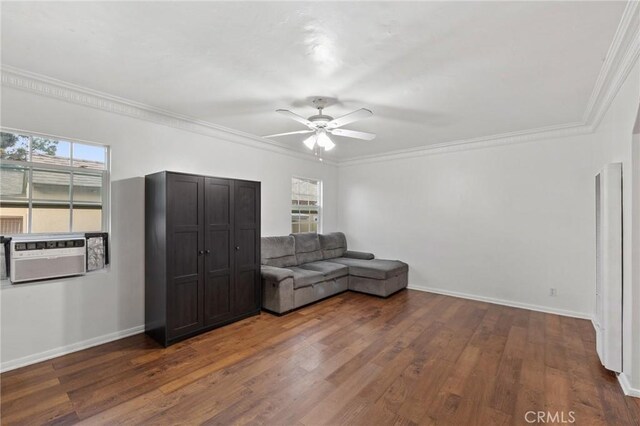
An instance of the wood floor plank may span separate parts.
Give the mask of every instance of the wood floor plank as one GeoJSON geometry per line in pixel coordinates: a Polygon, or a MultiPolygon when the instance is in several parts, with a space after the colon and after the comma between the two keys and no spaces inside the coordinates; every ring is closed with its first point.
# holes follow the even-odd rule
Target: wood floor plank
{"type": "Polygon", "coordinates": [[[594,329],[589,321],[409,290],[384,299],[348,292],[280,317],[264,313],[162,349],[145,335],[133,336],[23,368],[0,375],[0,419],[2,424],[173,424],[356,425],[496,425],[526,424],[524,417],[528,411],[574,412],[577,425],[639,425],[640,403],[623,395],[615,376],[601,367],[595,349],[594,329]]]}
{"type": "MultiPolygon", "coordinates": [[[[300,368],[285,364],[254,377],[243,383],[244,388],[251,389],[252,394],[252,398],[239,399],[229,406],[207,419],[204,419],[203,424],[246,424],[250,423],[260,414],[266,412],[275,410],[282,399],[272,398],[273,394],[277,392],[278,389],[287,388],[296,382],[301,380],[310,373],[300,368]]],[[[200,419],[192,419],[199,422],[200,419]]]]}
{"type": "Polygon", "coordinates": [[[377,376],[383,370],[379,366],[372,364],[366,364],[349,377],[349,379],[338,386],[305,415],[299,420],[306,425],[330,424],[329,419],[330,421],[333,415],[351,401],[352,397],[377,376]]]}
{"type": "Polygon", "coordinates": [[[6,404],[14,400],[19,399],[24,399],[31,395],[44,390],[57,387],[60,385],[60,381],[56,377],[48,380],[37,383],[31,386],[26,387],[8,392],[3,396],[2,401],[2,405],[6,404]]]}
{"type": "Polygon", "coordinates": [[[16,403],[10,403],[10,406],[2,409],[2,424],[24,424],[28,423],[35,424],[52,420],[54,418],[74,412],[74,408],[68,396],[62,392],[56,394],[37,401],[37,402],[18,399],[16,403]]]}

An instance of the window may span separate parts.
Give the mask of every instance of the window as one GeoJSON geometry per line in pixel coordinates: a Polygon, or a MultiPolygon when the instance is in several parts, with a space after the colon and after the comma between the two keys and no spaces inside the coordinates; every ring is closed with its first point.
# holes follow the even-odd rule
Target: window
{"type": "Polygon", "coordinates": [[[292,180],[292,201],[291,220],[293,233],[308,232],[321,232],[321,204],[322,188],[321,181],[294,177],[292,180]]]}
{"type": "Polygon", "coordinates": [[[107,218],[104,209],[108,195],[108,147],[104,146],[70,141],[23,133],[1,132],[0,157],[0,234],[76,232],[106,231],[107,218]]]}

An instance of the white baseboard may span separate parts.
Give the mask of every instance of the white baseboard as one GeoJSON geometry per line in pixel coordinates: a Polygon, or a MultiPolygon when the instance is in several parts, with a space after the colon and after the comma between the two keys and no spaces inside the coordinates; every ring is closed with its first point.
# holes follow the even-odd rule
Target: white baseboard
{"type": "Polygon", "coordinates": [[[144,332],[144,325],[140,325],[129,329],[123,330],[107,334],[53,349],[16,359],[7,361],[0,362],[0,372],[4,372],[40,362],[102,344],[144,332]]]}
{"type": "Polygon", "coordinates": [[[625,395],[633,397],[640,398],[640,389],[632,387],[629,381],[628,376],[623,373],[619,373],[617,377],[618,377],[618,381],[625,395]]]}
{"type": "Polygon", "coordinates": [[[417,285],[410,285],[406,288],[414,290],[439,294],[456,297],[501,305],[518,308],[570,317],[582,319],[586,319],[592,321],[592,316],[585,313],[542,306],[501,299],[465,293],[436,288],[417,285]]]}

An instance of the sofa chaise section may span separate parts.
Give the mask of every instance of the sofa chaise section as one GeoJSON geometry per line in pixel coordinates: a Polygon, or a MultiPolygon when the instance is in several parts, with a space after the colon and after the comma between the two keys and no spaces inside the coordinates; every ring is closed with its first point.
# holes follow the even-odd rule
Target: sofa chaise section
{"type": "Polygon", "coordinates": [[[388,260],[378,259],[366,260],[350,258],[338,258],[333,261],[349,266],[349,289],[354,291],[386,297],[406,287],[408,282],[408,264],[395,260],[388,260]]]}
{"type": "Polygon", "coordinates": [[[402,261],[378,259],[371,253],[352,251],[347,250],[346,238],[343,233],[336,232],[330,234],[302,233],[279,237],[262,237],[262,250],[263,308],[274,313],[281,314],[336,294],[349,290],[386,297],[406,287],[408,280],[408,265],[402,261]]]}
{"type": "Polygon", "coordinates": [[[382,297],[386,297],[406,287],[408,282],[408,264],[397,260],[376,259],[372,253],[349,251],[345,235],[341,231],[318,236],[323,252],[323,257],[329,261],[342,264],[349,267],[349,290],[375,295],[382,297]]]}

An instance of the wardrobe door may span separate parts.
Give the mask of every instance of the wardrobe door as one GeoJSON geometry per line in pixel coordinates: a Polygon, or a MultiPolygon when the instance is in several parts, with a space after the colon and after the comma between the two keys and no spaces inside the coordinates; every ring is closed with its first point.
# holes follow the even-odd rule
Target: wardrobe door
{"type": "Polygon", "coordinates": [[[203,253],[203,218],[204,196],[203,185],[204,181],[203,177],[175,174],[167,174],[167,235],[168,239],[167,252],[167,268],[168,272],[167,295],[167,332],[169,340],[197,330],[203,326],[202,298],[203,288],[203,271],[201,259],[203,253]]]}
{"type": "Polygon", "coordinates": [[[212,325],[232,317],[233,271],[234,266],[233,245],[233,231],[234,227],[233,204],[234,193],[232,180],[212,178],[205,178],[205,263],[204,298],[204,316],[205,325],[212,325]]]}
{"type": "Polygon", "coordinates": [[[232,311],[237,315],[256,311],[260,309],[261,302],[260,297],[260,182],[234,181],[234,191],[235,241],[235,275],[234,292],[232,300],[232,311]]]}

